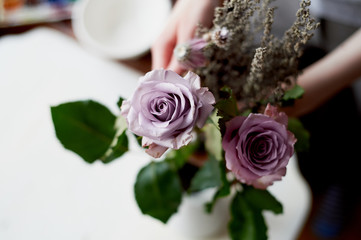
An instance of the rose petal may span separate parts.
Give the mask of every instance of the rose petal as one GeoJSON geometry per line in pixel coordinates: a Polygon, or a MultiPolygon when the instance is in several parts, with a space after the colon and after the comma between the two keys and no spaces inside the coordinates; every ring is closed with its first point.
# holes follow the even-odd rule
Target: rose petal
{"type": "Polygon", "coordinates": [[[275,173],[271,175],[264,176],[256,180],[251,183],[255,188],[264,190],[269,186],[273,185],[273,182],[282,180],[282,177],[286,175],[286,168],[281,168],[275,173]]]}
{"type": "Polygon", "coordinates": [[[158,158],[162,156],[168,148],[166,147],[161,146],[154,143],[153,143],[149,145],[148,149],[145,150],[146,153],[155,158],[158,158]]]}
{"type": "Polygon", "coordinates": [[[271,104],[267,104],[266,108],[264,112],[264,114],[274,119],[278,122],[286,126],[287,128],[288,123],[288,119],[287,115],[283,112],[278,112],[278,111],[277,107],[272,106],[271,104]]]}

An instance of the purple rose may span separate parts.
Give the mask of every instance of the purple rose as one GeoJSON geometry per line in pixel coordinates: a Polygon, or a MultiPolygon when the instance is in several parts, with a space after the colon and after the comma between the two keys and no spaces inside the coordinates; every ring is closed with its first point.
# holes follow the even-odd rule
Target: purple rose
{"type": "Polygon", "coordinates": [[[189,143],[192,139],[192,131],[195,125],[199,127],[203,126],[207,118],[212,111],[215,100],[213,94],[206,88],[200,86],[200,77],[194,73],[189,72],[184,78],[172,71],[160,69],[148,72],[144,77],[140,78],[140,83],[133,95],[129,100],[123,102],[121,109],[121,113],[127,120],[129,130],[138,135],[143,137],[142,145],[150,147],[145,151],[153,157],[160,157],[168,148],[177,149],[189,143]]]}
{"type": "Polygon", "coordinates": [[[239,116],[234,118],[226,123],[226,132],[222,142],[223,149],[225,150],[226,167],[233,172],[238,180],[242,182],[260,189],[265,189],[275,181],[280,180],[286,173],[286,167],[290,159],[294,152],[294,145],[296,140],[293,134],[287,130],[287,126],[288,118],[284,112],[278,113],[277,108],[267,104],[265,114],[251,114],[247,117],[239,116]]]}

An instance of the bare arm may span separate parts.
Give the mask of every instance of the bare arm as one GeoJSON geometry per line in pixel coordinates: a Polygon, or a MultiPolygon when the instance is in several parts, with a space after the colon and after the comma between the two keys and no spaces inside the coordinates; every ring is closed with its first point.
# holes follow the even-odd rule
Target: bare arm
{"type": "Polygon", "coordinates": [[[289,108],[285,109],[288,114],[292,116],[299,116],[311,112],[324,103],[344,88],[350,85],[361,76],[361,29],[360,29],[337,48],[322,59],[305,69],[303,73],[298,78],[298,84],[305,89],[305,93],[302,99],[297,100],[294,106],[289,108]]]}

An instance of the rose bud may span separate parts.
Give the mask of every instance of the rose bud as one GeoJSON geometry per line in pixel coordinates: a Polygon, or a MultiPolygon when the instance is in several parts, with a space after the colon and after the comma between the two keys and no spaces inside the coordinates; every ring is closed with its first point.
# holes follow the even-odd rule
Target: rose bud
{"type": "Polygon", "coordinates": [[[177,45],[174,50],[174,55],[178,61],[179,61],[183,68],[188,69],[188,70],[193,69],[204,66],[206,63],[206,58],[204,55],[203,50],[207,43],[204,39],[200,38],[196,38],[189,41],[189,42],[177,45]]]}

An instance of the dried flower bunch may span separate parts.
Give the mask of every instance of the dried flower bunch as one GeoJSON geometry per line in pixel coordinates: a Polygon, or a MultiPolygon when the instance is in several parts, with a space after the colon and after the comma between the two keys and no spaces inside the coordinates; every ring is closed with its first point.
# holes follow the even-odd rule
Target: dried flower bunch
{"type": "MultiPolygon", "coordinates": [[[[318,27],[318,23],[311,17],[309,7],[311,3],[310,0],[302,0],[295,21],[288,31],[280,39],[274,36],[271,31],[276,7],[271,6],[272,0],[226,0],[223,6],[216,9],[213,27],[209,29],[199,26],[197,36],[208,43],[203,50],[207,62],[198,61],[199,65],[185,66],[189,69],[193,69],[204,81],[204,85],[212,91],[218,100],[219,96],[219,90],[224,86],[230,87],[238,100],[242,101],[245,108],[249,108],[262,101],[274,104],[280,104],[285,92],[295,85],[293,80],[297,76],[298,59],[302,54],[303,47],[313,35],[313,31],[318,27]]],[[[188,59],[178,59],[182,62],[187,61],[193,56],[189,55],[188,59]]]]}

